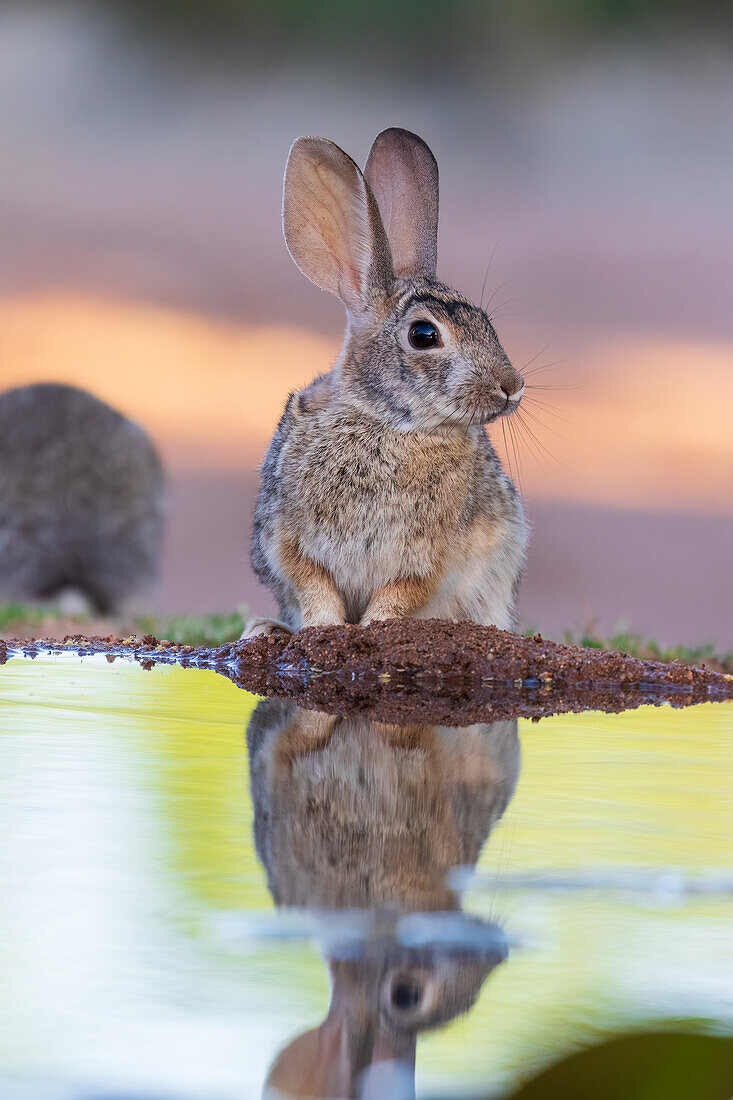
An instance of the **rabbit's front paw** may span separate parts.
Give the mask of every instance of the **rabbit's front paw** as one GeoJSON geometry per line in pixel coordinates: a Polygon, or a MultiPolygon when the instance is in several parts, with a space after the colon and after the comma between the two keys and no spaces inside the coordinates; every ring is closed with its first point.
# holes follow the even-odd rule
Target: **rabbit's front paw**
{"type": "Polygon", "coordinates": [[[258,618],[250,621],[241,635],[239,640],[247,640],[259,636],[265,636],[277,633],[283,633],[292,634],[292,629],[282,621],[265,618],[258,618]]]}
{"type": "Polygon", "coordinates": [[[341,626],[346,625],[344,617],[339,609],[331,609],[325,608],[316,612],[302,615],[301,628],[312,627],[341,626]]]}

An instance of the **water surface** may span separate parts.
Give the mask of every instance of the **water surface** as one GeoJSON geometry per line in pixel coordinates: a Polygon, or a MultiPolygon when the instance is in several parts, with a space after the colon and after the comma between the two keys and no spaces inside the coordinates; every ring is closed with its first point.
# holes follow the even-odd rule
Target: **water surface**
{"type": "Polygon", "coordinates": [[[390,726],[302,711],[285,700],[259,701],[214,672],[163,666],[147,671],[127,662],[66,656],[11,659],[0,671],[0,983],[0,1096],[53,1100],[100,1097],[229,1100],[259,1096],[269,1073],[284,1088],[313,1075],[313,1062],[368,1082],[373,1063],[395,1074],[380,1095],[408,1095],[414,1066],[417,1096],[500,1095],[534,1068],[588,1039],[638,1026],[682,1021],[717,1032],[733,1029],[733,704],[710,703],[677,711],[661,705],[609,716],[596,712],[462,727],[390,726]],[[349,1056],[333,1055],[335,1035],[349,1056]]]}

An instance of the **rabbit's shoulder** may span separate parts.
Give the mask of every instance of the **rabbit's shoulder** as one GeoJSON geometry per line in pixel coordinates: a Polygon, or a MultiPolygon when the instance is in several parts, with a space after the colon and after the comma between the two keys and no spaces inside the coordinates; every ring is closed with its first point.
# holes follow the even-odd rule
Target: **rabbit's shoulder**
{"type": "Polygon", "coordinates": [[[337,386],[334,370],[316,377],[310,384],[299,391],[294,395],[295,401],[294,415],[299,418],[323,411],[330,407],[337,391],[337,386]]]}
{"type": "Polygon", "coordinates": [[[289,394],[283,411],[267,450],[261,471],[264,489],[275,488],[270,483],[278,476],[283,455],[291,446],[295,438],[304,433],[306,436],[314,430],[314,421],[331,407],[336,390],[336,385],[333,370],[316,378],[306,386],[289,394]]]}

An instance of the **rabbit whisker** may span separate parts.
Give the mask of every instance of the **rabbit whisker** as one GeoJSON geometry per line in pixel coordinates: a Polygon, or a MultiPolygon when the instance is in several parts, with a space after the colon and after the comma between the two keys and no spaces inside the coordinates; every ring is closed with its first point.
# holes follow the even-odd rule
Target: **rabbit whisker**
{"type": "Polygon", "coordinates": [[[551,369],[555,369],[564,364],[577,358],[577,356],[569,356],[545,364],[541,364],[529,371],[523,369],[521,373],[526,377],[531,377],[537,374],[551,369]]]}
{"type": "Polygon", "coordinates": [[[546,460],[526,432],[526,425],[518,423],[517,430],[520,437],[525,444],[530,454],[538,464],[545,474],[550,472],[546,460]]]}
{"type": "Polygon", "coordinates": [[[518,478],[513,468],[511,456],[507,442],[506,427],[506,418],[502,418],[501,422],[503,441],[503,448],[506,461],[509,470],[509,474],[512,482],[518,482],[518,478]]]}
{"type": "MultiPolygon", "coordinates": [[[[534,393],[535,387],[529,386],[530,387],[525,386],[525,394],[528,389],[530,392],[530,396],[529,400],[531,400],[533,405],[537,405],[543,408],[555,411],[559,411],[558,406],[552,404],[543,399],[537,397],[534,393]]],[[[525,396],[525,404],[527,399],[525,396]]]]}
{"type": "Polygon", "coordinates": [[[496,241],[492,249],[486,268],[481,290],[480,301],[480,308],[483,309],[483,301],[488,275],[500,238],[497,236],[496,241]]]}
{"type": "MultiPolygon", "coordinates": [[[[520,372],[523,376],[527,376],[526,368],[538,359],[542,355],[546,352],[558,337],[553,337],[547,344],[530,359],[524,365],[520,370],[520,372]]],[[[530,374],[535,372],[529,372],[530,374]]]]}
{"type": "Polygon", "coordinates": [[[507,308],[525,300],[524,296],[517,296],[517,297],[506,299],[499,303],[489,316],[489,319],[492,323],[495,318],[501,315],[502,311],[505,313],[507,308]]]}
{"type": "Polygon", "coordinates": [[[525,407],[523,410],[524,415],[529,417],[543,430],[550,432],[558,438],[566,442],[571,442],[568,438],[551,426],[545,423],[540,416],[529,408],[525,407]]]}
{"type": "Polygon", "coordinates": [[[518,448],[513,426],[508,417],[505,421],[510,438],[512,450],[517,471],[517,479],[520,497],[524,499],[523,480],[523,470],[520,455],[518,448]]]}
{"type": "Polygon", "coordinates": [[[536,418],[543,423],[541,418],[536,410],[538,409],[543,413],[551,416],[565,424],[576,426],[576,422],[557,411],[556,407],[545,403],[530,395],[529,397],[525,396],[522,403],[523,412],[534,412],[536,418]]]}
{"type": "Polygon", "coordinates": [[[485,308],[487,312],[490,305],[496,295],[499,291],[513,282],[517,281],[520,279],[529,277],[536,273],[532,272],[525,272],[509,277],[497,286],[490,297],[485,308]]]}
{"type": "Polygon", "coordinates": [[[527,443],[536,455],[542,466],[540,455],[544,454],[554,468],[564,465],[541,441],[526,420],[520,415],[518,421],[527,443]]]}

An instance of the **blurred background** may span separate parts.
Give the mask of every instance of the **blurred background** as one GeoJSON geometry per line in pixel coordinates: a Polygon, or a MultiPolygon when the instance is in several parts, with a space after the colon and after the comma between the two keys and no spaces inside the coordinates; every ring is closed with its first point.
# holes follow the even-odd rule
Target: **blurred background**
{"type": "Polygon", "coordinates": [[[363,164],[373,136],[389,124],[414,129],[432,145],[442,174],[439,275],[478,301],[482,291],[511,360],[543,387],[527,405],[532,429],[505,458],[522,489],[534,532],[521,606],[522,624],[548,631],[631,628],[665,643],[733,645],[730,562],[733,545],[733,216],[733,17],[728,3],[645,0],[526,0],[510,4],[464,0],[321,0],[117,0],[88,4],[0,3],[0,388],[44,380],[66,381],[89,389],[144,425],[162,452],[171,488],[163,579],[149,609],[166,613],[272,607],[249,569],[248,542],[259,464],[288,392],[330,365],[341,341],[343,309],[301,276],[287,255],[280,227],[281,179],[289,144],[300,133],[327,135],[363,164]]]}

